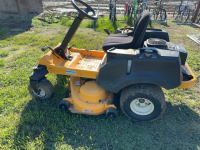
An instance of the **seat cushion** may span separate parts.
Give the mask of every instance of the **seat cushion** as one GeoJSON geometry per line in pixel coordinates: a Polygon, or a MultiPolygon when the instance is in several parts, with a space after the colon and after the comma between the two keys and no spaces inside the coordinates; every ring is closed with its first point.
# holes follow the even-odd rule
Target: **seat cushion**
{"type": "Polygon", "coordinates": [[[107,50],[114,47],[120,49],[127,49],[132,48],[134,49],[139,48],[144,37],[145,32],[149,21],[150,19],[150,15],[148,11],[146,10],[142,12],[136,21],[135,26],[133,32],[127,33],[120,33],[111,35],[106,38],[104,42],[102,47],[105,52],[107,52],[107,50]]]}
{"type": "Polygon", "coordinates": [[[119,34],[114,34],[107,37],[104,42],[102,47],[104,51],[106,51],[111,48],[113,47],[121,49],[126,49],[131,48],[132,40],[133,40],[133,36],[129,36],[129,34],[125,33],[121,34],[121,33],[119,34]]]}

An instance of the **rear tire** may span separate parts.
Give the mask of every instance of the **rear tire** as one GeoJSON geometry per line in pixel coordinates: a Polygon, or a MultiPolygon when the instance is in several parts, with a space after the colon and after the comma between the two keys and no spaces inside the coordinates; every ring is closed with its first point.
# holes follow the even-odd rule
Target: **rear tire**
{"type": "Polygon", "coordinates": [[[166,104],[164,95],[162,90],[160,86],[155,85],[151,84],[134,84],[136,85],[129,86],[122,90],[121,96],[120,99],[120,104],[121,108],[125,115],[136,121],[153,121],[160,118],[163,114],[165,110],[166,104]]]}

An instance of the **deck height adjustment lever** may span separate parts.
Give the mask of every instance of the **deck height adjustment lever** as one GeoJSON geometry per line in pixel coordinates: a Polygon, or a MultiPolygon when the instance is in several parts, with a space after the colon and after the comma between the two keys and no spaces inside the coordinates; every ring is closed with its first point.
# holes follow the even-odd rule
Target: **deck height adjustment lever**
{"type": "Polygon", "coordinates": [[[74,44],[69,47],[68,48],[69,50],[76,45],[74,44]]]}
{"type": "Polygon", "coordinates": [[[49,46],[47,45],[45,46],[40,50],[45,51],[48,49],[50,49],[51,50],[53,55],[54,55],[58,58],[60,59],[56,54],[52,48],[49,46]]]}
{"type": "Polygon", "coordinates": [[[53,49],[49,46],[47,45],[45,46],[40,50],[44,51],[48,49],[52,50],[53,52],[53,49]]]}

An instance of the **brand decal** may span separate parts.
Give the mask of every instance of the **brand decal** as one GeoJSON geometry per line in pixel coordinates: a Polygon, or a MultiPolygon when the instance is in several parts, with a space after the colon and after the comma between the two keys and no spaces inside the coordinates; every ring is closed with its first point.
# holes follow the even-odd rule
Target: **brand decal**
{"type": "Polygon", "coordinates": [[[69,74],[76,74],[76,71],[69,70],[65,70],[66,73],[69,74]]]}

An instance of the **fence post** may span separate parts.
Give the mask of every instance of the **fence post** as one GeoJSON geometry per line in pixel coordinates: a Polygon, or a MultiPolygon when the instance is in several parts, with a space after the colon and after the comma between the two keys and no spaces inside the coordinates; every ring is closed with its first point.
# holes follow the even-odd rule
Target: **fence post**
{"type": "Polygon", "coordinates": [[[192,23],[194,23],[199,12],[200,6],[200,1],[199,1],[198,5],[194,14],[192,21],[192,23]]]}

